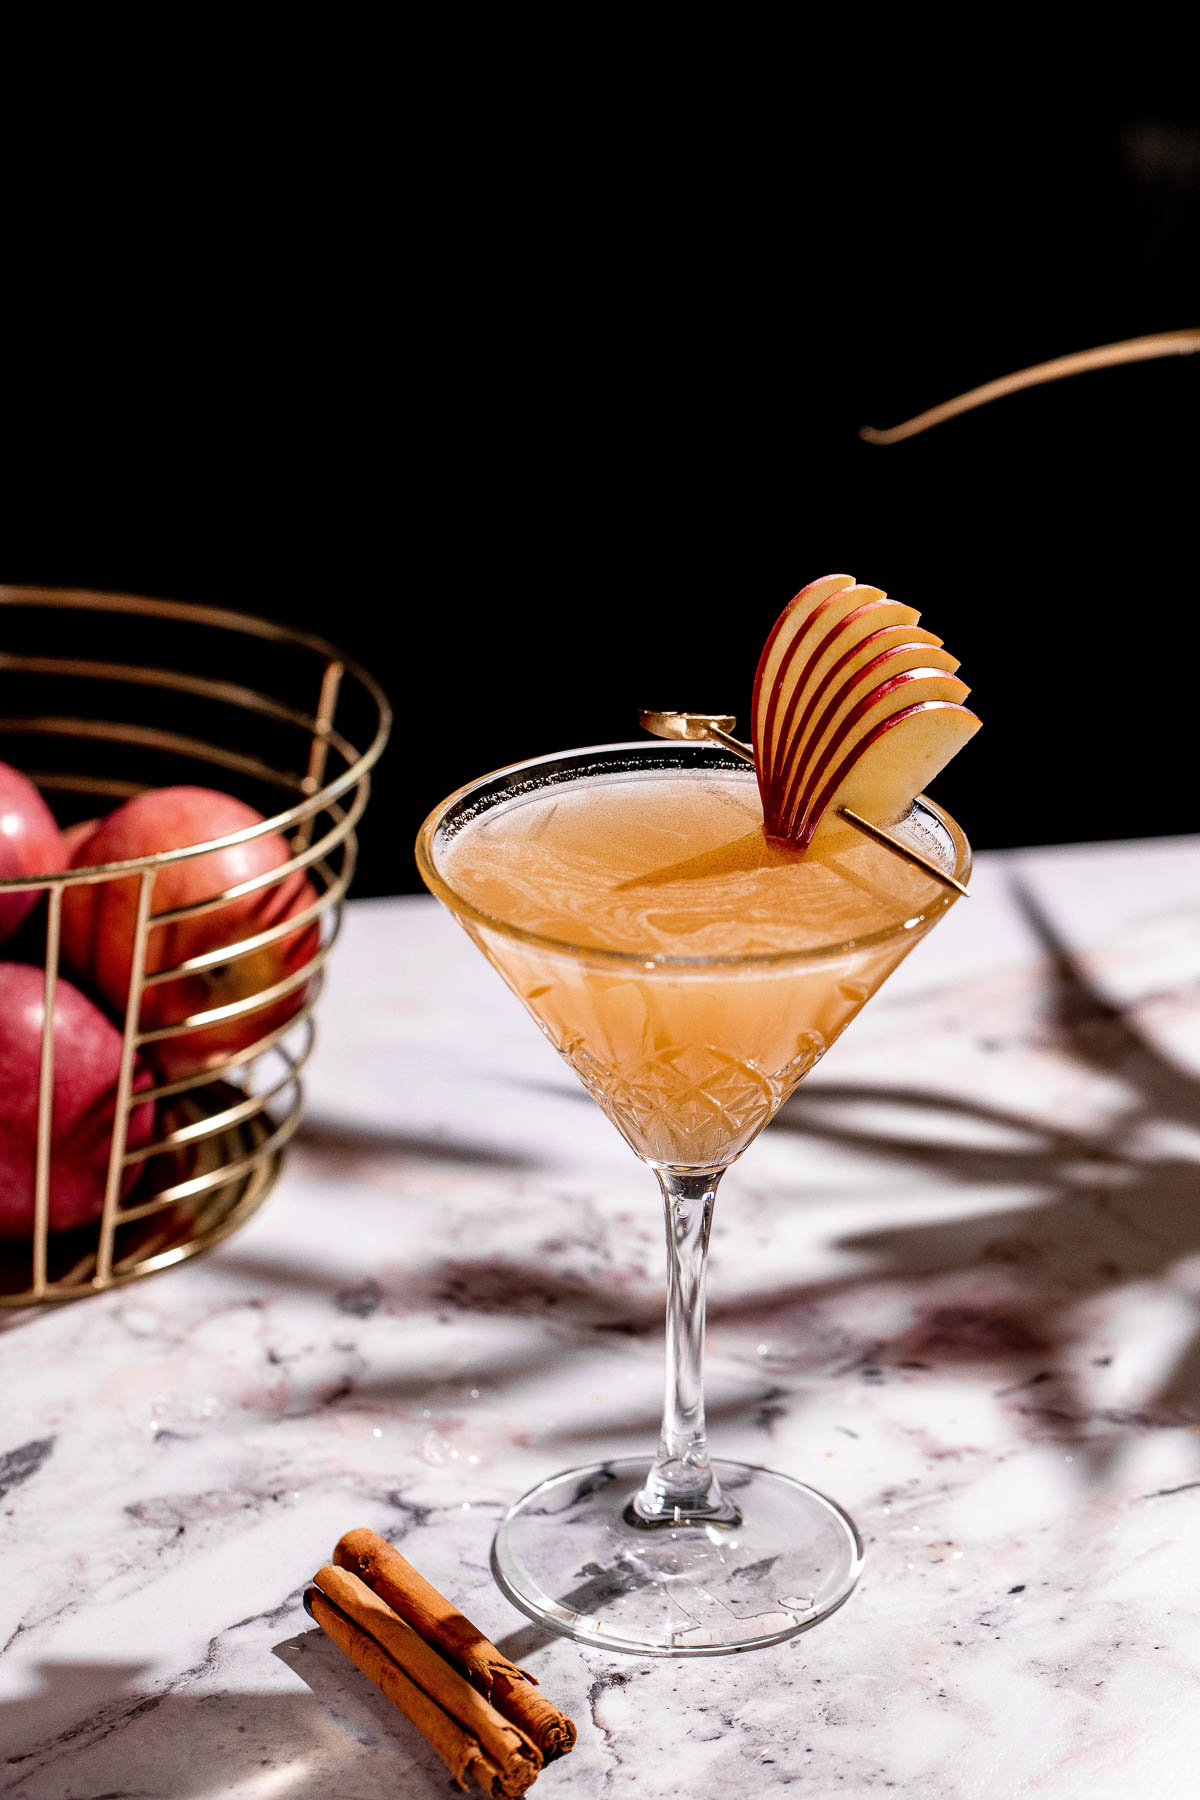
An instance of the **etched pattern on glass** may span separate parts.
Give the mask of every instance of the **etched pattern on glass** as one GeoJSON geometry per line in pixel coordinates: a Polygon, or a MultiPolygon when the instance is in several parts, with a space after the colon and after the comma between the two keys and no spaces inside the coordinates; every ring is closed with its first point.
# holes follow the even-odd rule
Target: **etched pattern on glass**
{"type": "Polygon", "coordinates": [[[733,1159],[762,1129],[825,1050],[825,1042],[816,1031],[802,1034],[797,1054],[781,1069],[767,1074],[750,1060],[741,1060],[711,1045],[667,1046],[637,1061],[610,1068],[593,1055],[581,1037],[568,1040],[559,1049],[601,1108],[639,1154],[664,1165],[698,1167],[717,1166],[733,1159]]]}

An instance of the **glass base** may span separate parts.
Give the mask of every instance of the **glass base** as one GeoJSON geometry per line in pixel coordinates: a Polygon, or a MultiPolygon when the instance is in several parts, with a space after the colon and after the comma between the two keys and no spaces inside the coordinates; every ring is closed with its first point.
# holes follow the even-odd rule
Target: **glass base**
{"type": "Polygon", "coordinates": [[[623,1515],[647,1476],[645,1457],[614,1460],[566,1471],[543,1482],[515,1504],[498,1530],[492,1549],[492,1568],[502,1590],[525,1614],[576,1640],[645,1655],[714,1655],[777,1643],[807,1629],[832,1613],[850,1595],[862,1568],[862,1544],[853,1522],[833,1501],[786,1475],[739,1463],[714,1461],[721,1488],[742,1515],[736,1527],[664,1522],[650,1526],[630,1524],[623,1515]]]}

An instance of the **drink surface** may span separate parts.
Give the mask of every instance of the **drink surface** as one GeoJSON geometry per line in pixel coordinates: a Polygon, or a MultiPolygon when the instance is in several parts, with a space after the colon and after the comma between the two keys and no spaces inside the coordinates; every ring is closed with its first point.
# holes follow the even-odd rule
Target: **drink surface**
{"type": "Polygon", "coordinates": [[[887,850],[854,832],[838,838],[827,850],[803,854],[765,838],[758,787],[752,771],[658,769],[563,783],[496,807],[458,832],[439,857],[443,876],[469,904],[501,921],[581,947],[681,957],[724,957],[817,949],[867,937],[925,910],[940,896],[938,885],[887,850]]]}
{"type": "MultiPolygon", "coordinates": [[[[647,1159],[677,1168],[714,1168],[736,1157],[945,908],[945,894],[928,876],[855,832],[805,854],[766,841],[756,780],[751,770],[662,765],[573,775],[504,800],[466,822],[436,852],[440,873],[455,895],[485,917],[458,912],[470,935],[634,1149],[647,1159]],[[634,954],[617,962],[588,954],[596,949],[634,954]],[[514,925],[538,936],[515,937],[514,925]]],[[[952,856],[951,836],[926,813],[923,827],[945,839],[923,849],[952,856]]]]}

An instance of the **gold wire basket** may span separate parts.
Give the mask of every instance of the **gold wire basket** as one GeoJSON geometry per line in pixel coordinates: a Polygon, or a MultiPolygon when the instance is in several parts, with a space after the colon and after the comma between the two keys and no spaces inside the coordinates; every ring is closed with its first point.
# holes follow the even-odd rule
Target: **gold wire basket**
{"type": "Polygon", "coordinates": [[[303,1068],[314,1046],[314,1012],[357,856],[355,828],[369,799],[369,776],[386,743],[391,717],[382,690],[365,670],[314,635],[230,611],[121,594],[0,586],[0,759],[24,770],[68,825],[161,785],[214,787],[256,808],[263,821],[188,848],[33,878],[0,880],[0,893],[38,893],[35,953],[24,943],[24,960],[42,962],[45,980],[31,1233],[0,1243],[0,1308],[65,1300],[107,1289],[187,1259],[221,1240],[254,1212],[276,1180],[284,1147],[300,1122],[303,1068]],[[103,1187],[94,1222],[51,1231],[54,1130],[55,1001],[60,975],[64,897],[74,886],[136,881],[135,926],[120,1051],[103,1187]],[[154,934],[286,882],[306,882],[302,906],[274,924],[159,968],[151,950],[154,934]],[[284,835],[286,860],[243,882],[181,906],[155,908],[155,886],[164,868],[273,834],[284,835]],[[233,1001],[147,1027],[142,1010],[153,990],[255,956],[263,984],[233,1001]],[[198,1070],[165,1080],[155,1047],[215,1033],[238,1035],[237,1047],[202,1056],[198,1070]],[[301,965],[274,979],[271,947],[295,942],[314,946],[301,965]],[[130,1143],[129,1118],[156,1108],[148,1142],[130,1143]]]}

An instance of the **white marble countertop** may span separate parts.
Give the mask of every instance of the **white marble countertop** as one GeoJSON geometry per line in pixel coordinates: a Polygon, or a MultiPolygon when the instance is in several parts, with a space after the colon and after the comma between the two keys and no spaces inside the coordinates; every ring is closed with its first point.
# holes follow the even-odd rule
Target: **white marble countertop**
{"type": "Polygon", "coordinates": [[[207,1258],[78,1306],[5,1318],[0,1334],[0,1793],[28,1800],[444,1800],[450,1780],[424,1745],[305,1618],[299,1594],[344,1529],[367,1523],[392,1538],[521,1662],[580,1724],[577,1751],[541,1776],[538,1799],[707,1800],[725,1793],[919,1796],[921,1800],[1166,1800],[1200,1791],[1200,1611],[1191,1559],[1200,1520],[1200,838],[980,858],[973,894],[918,949],[723,1184],[710,1271],[709,1401],[713,1450],[811,1479],[849,1507],[867,1540],[866,1574],[849,1604],[816,1630],[766,1651],[694,1662],[632,1658],[547,1637],[506,1604],[487,1574],[490,1534],[504,1507],[542,1475],[605,1454],[652,1448],[661,1396],[662,1261],[654,1184],[468,943],[428,900],[354,904],[326,999],[306,1127],[278,1189],[248,1227],[207,1258]]]}

